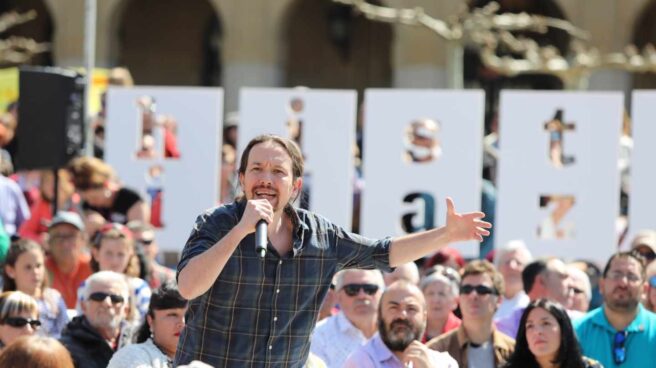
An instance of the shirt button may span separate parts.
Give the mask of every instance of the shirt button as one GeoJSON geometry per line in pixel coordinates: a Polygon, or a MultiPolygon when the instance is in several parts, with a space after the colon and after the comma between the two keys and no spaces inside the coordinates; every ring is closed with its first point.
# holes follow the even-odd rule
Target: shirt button
{"type": "Polygon", "coordinates": [[[273,318],[274,322],[278,320],[277,319],[279,318],[275,317],[273,318]]]}
{"type": "Polygon", "coordinates": [[[279,293],[280,289],[276,289],[276,293],[279,293]]]}
{"type": "Polygon", "coordinates": [[[269,348],[269,350],[272,350],[272,345],[270,345],[269,348]]]}
{"type": "Polygon", "coordinates": [[[283,265],[281,264],[283,263],[281,259],[279,262],[279,265],[283,265]]]}

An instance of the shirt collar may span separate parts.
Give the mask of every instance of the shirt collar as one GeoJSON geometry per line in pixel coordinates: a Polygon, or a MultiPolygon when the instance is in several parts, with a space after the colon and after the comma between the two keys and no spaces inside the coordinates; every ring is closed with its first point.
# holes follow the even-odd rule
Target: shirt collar
{"type": "Polygon", "coordinates": [[[344,333],[352,331],[360,332],[359,329],[352,324],[345,315],[343,311],[341,311],[335,316],[336,318],[336,322],[339,332],[344,333]]]}
{"type": "MultiPolygon", "coordinates": [[[[635,333],[644,332],[646,328],[645,324],[646,324],[645,318],[647,313],[648,313],[642,305],[643,304],[638,304],[638,313],[634,319],[625,329],[626,332],[635,333]]],[[[605,306],[599,308],[599,313],[591,317],[591,321],[595,324],[613,333],[618,331],[611,325],[606,316],[605,311],[606,306],[605,306]]]]}
{"type": "Polygon", "coordinates": [[[381,363],[391,360],[399,361],[398,359],[385,344],[378,333],[371,339],[372,349],[376,360],[381,363]]]}

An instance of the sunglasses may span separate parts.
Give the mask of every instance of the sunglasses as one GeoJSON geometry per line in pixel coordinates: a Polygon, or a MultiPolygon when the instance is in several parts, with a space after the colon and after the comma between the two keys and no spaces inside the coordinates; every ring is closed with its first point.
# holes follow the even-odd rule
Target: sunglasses
{"type": "Polygon", "coordinates": [[[21,317],[9,317],[4,320],[4,324],[17,328],[21,328],[27,325],[28,323],[34,329],[36,329],[41,326],[41,321],[37,319],[28,319],[21,317]]]}
{"type": "Polygon", "coordinates": [[[358,295],[359,290],[363,290],[367,295],[373,295],[379,290],[379,286],[374,284],[348,284],[341,287],[348,296],[352,297],[358,295]]]}
{"type": "Polygon", "coordinates": [[[625,362],[626,358],[626,350],[625,345],[627,338],[627,331],[619,331],[614,335],[613,352],[613,357],[615,364],[619,365],[625,362]]]}
{"type": "Polygon", "coordinates": [[[498,295],[498,292],[494,289],[484,285],[475,285],[477,286],[467,284],[460,287],[460,295],[468,295],[472,293],[474,291],[479,295],[486,295],[491,294],[498,295]]]}
{"type": "Polygon", "coordinates": [[[123,296],[114,294],[110,294],[102,292],[95,292],[89,295],[89,300],[92,300],[97,302],[101,302],[105,301],[107,297],[109,297],[111,301],[112,304],[116,304],[123,303],[125,299],[124,298],[123,296]]]}

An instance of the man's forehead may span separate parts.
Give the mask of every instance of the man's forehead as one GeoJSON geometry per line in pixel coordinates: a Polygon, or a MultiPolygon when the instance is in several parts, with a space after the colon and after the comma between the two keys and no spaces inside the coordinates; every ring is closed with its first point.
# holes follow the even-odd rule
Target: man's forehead
{"type": "Polygon", "coordinates": [[[80,232],[76,227],[70,224],[65,223],[55,225],[47,231],[51,234],[72,234],[80,232]]]}
{"type": "Polygon", "coordinates": [[[109,291],[117,293],[123,292],[124,290],[121,284],[117,282],[100,280],[98,281],[92,282],[89,286],[91,293],[96,292],[105,292],[109,291]]]}
{"type": "Polygon", "coordinates": [[[492,283],[492,278],[486,273],[482,273],[478,274],[472,274],[468,275],[463,278],[461,283],[464,284],[474,283],[481,284],[487,284],[491,285],[493,282],[492,283]]]}
{"type": "Polygon", "coordinates": [[[383,303],[388,304],[392,303],[399,304],[406,304],[423,305],[423,295],[419,289],[411,288],[407,288],[392,288],[386,291],[383,297],[383,303]]]}
{"type": "Polygon", "coordinates": [[[249,163],[261,163],[269,161],[275,163],[281,164],[282,163],[287,163],[291,164],[291,157],[288,153],[283,147],[276,143],[272,142],[263,142],[259,143],[252,147],[248,158],[249,163]]]}
{"type": "MultiPolygon", "coordinates": [[[[377,284],[379,280],[373,272],[367,271],[349,271],[344,276],[344,284],[352,283],[353,282],[366,281],[377,284]]],[[[374,271],[377,272],[379,271],[374,271]]]]}
{"type": "Polygon", "coordinates": [[[639,262],[635,259],[630,257],[618,257],[613,260],[609,268],[610,271],[619,270],[633,270],[638,271],[640,270],[640,266],[639,262]]]}

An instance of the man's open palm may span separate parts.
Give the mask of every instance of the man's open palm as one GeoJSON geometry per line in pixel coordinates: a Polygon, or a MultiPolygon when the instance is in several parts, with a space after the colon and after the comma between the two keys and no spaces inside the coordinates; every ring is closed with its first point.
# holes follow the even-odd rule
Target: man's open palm
{"type": "Polygon", "coordinates": [[[446,228],[452,242],[473,240],[482,241],[484,236],[487,236],[491,233],[487,230],[492,227],[492,223],[480,220],[486,215],[482,212],[472,212],[460,214],[461,213],[456,212],[453,200],[449,197],[446,198],[447,208],[447,215],[446,228]]]}

